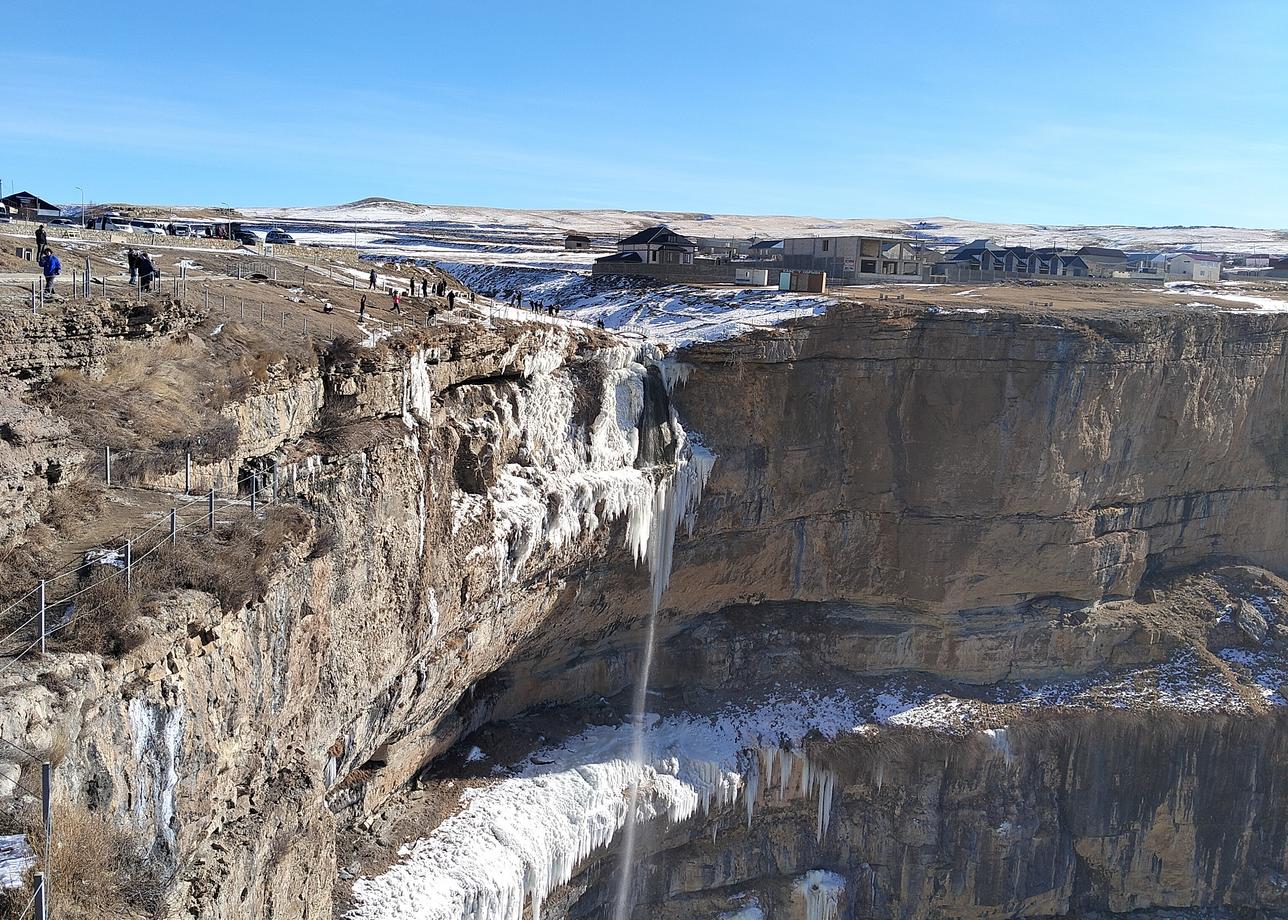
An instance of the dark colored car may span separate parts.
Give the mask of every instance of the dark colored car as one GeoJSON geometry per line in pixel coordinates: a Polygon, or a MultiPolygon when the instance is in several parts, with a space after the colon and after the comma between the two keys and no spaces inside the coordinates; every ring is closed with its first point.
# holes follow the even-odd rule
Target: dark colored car
{"type": "Polygon", "coordinates": [[[273,229],[268,232],[265,239],[266,242],[272,244],[294,244],[296,240],[288,233],[279,229],[273,229]]]}
{"type": "Polygon", "coordinates": [[[259,244],[260,238],[253,231],[242,229],[236,232],[235,237],[236,241],[248,246],[255,246],[259,244]]]}

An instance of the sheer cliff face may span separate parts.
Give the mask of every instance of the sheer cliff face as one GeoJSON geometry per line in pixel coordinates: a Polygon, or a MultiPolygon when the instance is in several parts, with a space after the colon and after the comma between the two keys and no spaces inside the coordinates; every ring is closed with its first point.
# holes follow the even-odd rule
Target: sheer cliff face
{"type": "Polygon", "coordinates": [[[1106,316],[895,313],[852,307],[743,340],[697,346],[680,357],[694,369],[677,396],[682,416],[720,458],[703,503],[701,536],[679,548],[672,595],[691,610],[746,600],[777,599],[892,604],[933,613],[1005,606],[1047,594],[1087,600],[1133,594],[1145,573],[1221,554],[1279,568],[1287,527],[1284,323],[1275,316],[1182,313],[1106,316]]]}
{"type": "MultiPolygon", "coordinates": [[[[207,594],[179,591],[156,605],[151,640],[109,668],[90,656],[61,656],[7,676],[0,730],[42,749],[66,743],[59,790],[73,800],[107,810],[151,835],[177,872],[174,903],[193,917],[329,918],[335,910],[336,832],[369,829],[392,861],[399,842],[383,836],[406,785],[470,730],[550,703],[597,703],[629,686],[636,671],[649,578],[624,546],[650,504],[654,483],[646,467],[676,447],[651,357],[597,332],[450,326],[443,340],[355,357],[229,407],[247,461],[279,459],[293,499],[308,510],[311,533],[280,556],[263,597],[226,612],[207,594]]],[[[1188,620],[1137,590],[1145,574],[1228,556],[1282,571],[1286,516],[1283,321],[1271,316],[897,313],[842,306],[828,316],[680,354],[673,393],[684,423],[718,457],[699,510],[697,531],[680,535],[660,630],[655,686],[736,695],[789,674],[847,678],[904,670],[977,685],[1164,660],[1186,642],[1202,644],[1209,628],[1192,614],[1212,588],[1180,585],[1188,620]]],[[[840,916],[982,916],[1149,904],[1281,903],[1260,879],[1285,872],[1282,755],[1266,738],[1264,706],[1248,719],[1148,727],[1130,720],[1047,730],[1039,719],[1005,751],[980,741],[882,736],[879,752],[863,744],[813,745],[817,760],[836,775],[833,830],[816,838],[814,804],[765,797],[750,831],[741,817],[724,814],[652,835],[637,916],[713,916],[733,890],[756,890],[774,917],[806,917],[797,884],[822,865],[844,876],[840,916]],[[1253,790],[1217,833],[1207,824],[1246,775],[1253,790]]],[[[546,916],[601,916],[612,858],[582,862],[546,916]]]]}
{"type": "MultiPolygon", "coordinates": [[[[260,393],[224,410],[239,430],[239,453],[228,465],[277,460],[285,502],[306,511],[311,524],[275,554],[259,595],[240,609],[224,609],[207,593],[178,590],[148,602],[145,643],[117,661],[69,654],[24,663],[4,675],[0,736],[24,739],[32,749],[67,749],[55,775],[59,800],[106,811],[139,832],[174,876],[172,904],[179,914],[215,918],[321,918],[333,915],[336,830],[369,823],[382,802],[470,727],[456,707],[535,634],[551,633],[551,618],[569,608],[578,568],[599,557],[652,505],[656,476],[642,457],[668,435],[646,405],[652,383],[638,348],[601,335],[530,326],[494,329],[450,325],[437,341],[355,354],[317,374],[273,381],[260,393]]],[[[12,793],[21,765],[0,754],[0,793],[12,793]]]]}

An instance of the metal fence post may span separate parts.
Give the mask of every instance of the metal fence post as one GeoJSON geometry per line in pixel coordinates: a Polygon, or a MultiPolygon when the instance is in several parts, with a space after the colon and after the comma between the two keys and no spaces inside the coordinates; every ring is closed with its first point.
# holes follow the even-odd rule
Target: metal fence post
{"type": "Polygon", "coordinates": [[[131,592],[132,588],[132,540],[127,540],[125,547],[125,573],[127,594],[131,592]]]}
{"type": "MultiPolygon", "coordinates": [[[[51,763],[46,761],[41,764],[41,786],[42,816],[44,835],[44,875],[47,880],[51,875],[50,857],[51,853],[52,831],[52,781],[53,767],[51,763]]],[[[48,900],[47,881],[42,880],[46,913],[49,907],[48,900]]]]}
{"type": "Polygon", "coordinates": [[[45,897],[45,875],[42,871],[35,873],[34,916],[35,920],[47,920],[46,904],[45,897]]]}
{"type": "Polygon", "coordinates": [[[38,315],[38,306],[36,285],[33,281],[31,285],[31,295],[32,315],[38,315]]]}
{"type": "Polygon", "coordinates": [[[287,314],[284,310],[281,315],[281,327],[284,332],[287,324],[287,314]]]}
{"type": "Polygon", "coordinates": [[[256,513],[257,507],[258,474],[253,472],[251,478],[250,501],[250,507],[253,516],[256,513]]]}
{"type": "Polygon", "coordinates": [[[190,451],[186,452],[185,465],[185,495],[190,494],[191,490],[191,482],[192,460],[190,451]]]}
{"type": "Polygon", "coordinates": [[[170,510],[170,542],[173,546],[177,541],[177,509],[173,507],[170,510]]]}
{"type": "Polygon", "coordinates": [[[260,316],[259,320],[261,324],[265,324],[265,306],[261,301],[260,306],[260,316]]]}
{"type": "Polygon", "coordinates": [[[46,652],[46,638],[47,634],[46,625],[46,580],[42,579],[39,586],[39,617],[40,639],[40,651],[43,656],[46,652]]]}
{"type": "Polygon", "coordinates": [[[208,518],[208,530],[213,533],[215,521],[215,489],[212,487],[209,493],[208,518]]]}
{"type": "Polygon", "coordinates": [[[111,486],[111,451],[110,446],[105,445],[104,449],[105,465],[105,480],[107,486],[111,486]]]}

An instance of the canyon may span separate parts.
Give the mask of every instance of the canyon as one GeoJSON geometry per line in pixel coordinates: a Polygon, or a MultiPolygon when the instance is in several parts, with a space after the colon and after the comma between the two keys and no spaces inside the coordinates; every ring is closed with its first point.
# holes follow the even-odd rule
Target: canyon
{"type": "MultiPolygon", "coordinates": [[[[1288,911],[1288,766],[1282,736],[1288,680],[1288,453],[1284,314],[1167,304],[1115,307],[1091,284],[1058,310],[975,297],[969,310],[944,310],[946,294],[914,293],[895,301],[848,297],[730,337],[669,346],[587,325],[464,308],[441,321],[277,359],[211,409],[232,434],[202,470],[274,472],[257,582],[240,597],[221,596],[191,577],[150,589],[138,642],[116,654],[63,648],[0,673],[0,737],[57,755],[58,797],[129,827],[164,872],[164,916],[215,918],[590,918],[611,916],[624,826],[640,822],[628,916],[735,920],[1062,916],[1149,910],[1288,911]],[[631,693],[645,653],[651,595],[669,577],[657,614],[643,762],[629,758],[631,693]]],[[[240,330],[175,303],[144,320],[108,305],[109,321],[62,317],[76,345],[49,336],[50,320],[9,317],[0,452],[7,543],[22,542],[72,484],[90,476],[94,451],[48,394],[59,374],[111,381],[122,363],[172,347],[201,360],[240,330]]],[[[182,491],[178,468],[141,468],[138,489],[182,491]]],[[[29,764],[0,751],[0,796],[30,779],[29,764]]]]}

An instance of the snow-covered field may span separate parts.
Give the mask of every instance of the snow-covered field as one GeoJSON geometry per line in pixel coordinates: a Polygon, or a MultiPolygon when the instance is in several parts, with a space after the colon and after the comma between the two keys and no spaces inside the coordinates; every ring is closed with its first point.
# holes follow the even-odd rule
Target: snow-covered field
{"type": "Polygon", "coordinates": [[[646,226],[664,222],[683,235],[708,238],[767,239],[798,236],[875,234],[912,235],[935,242],[953,244],[984,237],[1014,244],[1079,246],[1089,244],[1136,250],[1191,248],[1224,251],[1288,253],[1288,233],[1284,229],[1217,226],[1185,227],[1142,227],[1119,225],[1073,226],[979,222],[946,217],[891,219],[868,218],[834,219],[805,216],[716,215],[685,212],[598,210],[524,210],[460,206],[422,205],[378,198],[348,204],[308,208],[242,208],[243,213],[255,220],[286,223],[313,222],[336,225],[380,225],[448,240],[462,234],[469,238],[484,238],[496,244],[524,244],[537,238],[562,247],[563,233],[573,231],[588,234],[605,243],[646,226]]]}
{"type": "MultiPolygon", "coordinates": [[[[1009,757],[1007,723],[1031,708],[1139,710],[1155,713],[1235,713],[1252,711],[1251,698],[1272,706],[1288,705],[1277,690],[1288,670],[1281,658],[1268,652],[1226,651],[1220,659],[1237,670],[1234,679],[1216,660],[1185,649],[1166,662],[1044,685],[1001,684],[972,697],[907,677],[853,690],[786,689],[706,715],[683,713],[650,717],[647,764],[632,767],[630,724],[594,726],[515,765],[493,764],[499,781],[464,793],[461,810],[424,838],[401,848],[402,862],[381,875],[357,881],[351,920],[444,920],[462,918],[520,920],[526,902],[538,919],[541,902],[591,854],[608,846],[627,820],[628,789],[639,783],[638,820],[678,822],[741,801],[747,823],[755,820],[755,808],[769,796],[812,800],[818,837],[828,834],[836,777],[809,759],[806,738],[913,729],[965,737],[976,733],[1009,757]]],[[[487,761],[485,751],[471,752],[472,761],[487,761]]]]}

